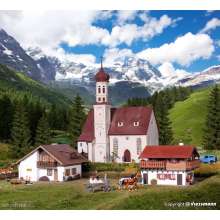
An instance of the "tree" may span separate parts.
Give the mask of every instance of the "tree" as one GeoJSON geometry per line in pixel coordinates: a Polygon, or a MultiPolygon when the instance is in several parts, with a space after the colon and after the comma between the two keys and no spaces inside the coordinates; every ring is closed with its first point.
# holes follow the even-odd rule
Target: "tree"
{"type": "Polygon", "coordinates": [[[159,127],[159,140],[160,144],[164,145],[171,144],[173,141],[173,134],[171,126],[171,122],[169,121],[168,114],[168,107],[166,102],[164,101],[166,100],[161,94],[158,98],[155,106],[156,110],[156,116],[159,127]]]}
{"type": "Polygon", "coordinates": [[[38,146],[42,144],[48,144],[50,143],[51,135],[51,134],[48,121],[46,115],[47,114],[43,114],[43,115],[40,119],[37,126],[36,133],[35,142],[35,146],[38,146]]]}
{"type": "Polygon", "coordinates": [[[208,107],[208,111],[206,119],[204,132],[203,141],[205,149],[220,149],[220,90],[217,85],[211,90],[210,94],[207,109],[208,107]]]}
{"type": "Polygon", "coordinates": [[[12,139],[12,143],[11,147],[12,155],[15,159],[16,158],[23,156],[30,148],[30,142],[31,136],[29,126],[28,118],[26,110],[24,107],[25,106],[21,103],[18,103],[16,107],[13,121],[12,126],[11,135],[12,139]]]}
{"type": "Polygon", "coordinates": [[[10,139],[11,131],[12,122],[13,116],[13,106],[8,96],[4,95],[0,100],[0,139],[2,140],[6,140],[10,139]]]}
{"type": "Polygon", "coordinates": [[[76,147],[77,141],[77,139],[81,133],[82,127],[84,123],[85,119],[85,113],[82,100],[80,96],[79,97],[78,93],[74,100],[70,111],[69,127],[69,131],[72,141],[72,146],[75,147],[76,147]]]}

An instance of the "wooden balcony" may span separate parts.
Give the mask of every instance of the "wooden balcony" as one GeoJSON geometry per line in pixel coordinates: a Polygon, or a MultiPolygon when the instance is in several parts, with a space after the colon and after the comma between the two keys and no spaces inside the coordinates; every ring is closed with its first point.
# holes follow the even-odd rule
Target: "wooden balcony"
{"type": "Polygon", "coordinates": [[[57,162],[45,161],[37,161],[37,168],[52,168],[57,166],[57,162]]]}
{"type": "Polygon", "coordinates": [[[192,170],[199,167],[200,163],[200,161],[199,160],[187,161],[179,161],[175,163],[174,162],[166,161],[162,161],[150,160],[146,161],[142,160],[140,163],[140,167],[143,169],[163,169],[173,171],[178,170],[183,171],[188,170],[192,170]]]}
{"type": "Polygon", "coordinates": [[[146,161],[142,160],[140,163],[140,167],[142,168],[157,169],[165,169],[166,167],[166,161],[162,161],[150,160],[146,161]]]}

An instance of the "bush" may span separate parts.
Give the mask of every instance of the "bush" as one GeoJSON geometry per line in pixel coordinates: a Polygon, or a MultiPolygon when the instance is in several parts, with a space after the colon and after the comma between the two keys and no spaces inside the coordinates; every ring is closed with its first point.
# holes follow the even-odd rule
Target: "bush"
{"type": "Polygon", "coordinates": [[[39,178],[39,181],[50,181],[48,177],[47,176],[43,176],[39,178]]]}
{"type": "Polygon", "coordinates": [[[82,169],[83,172],[96,171],[100,172],[109,171],[115,171],[120,172],[125,171],[125,169],[132,165],[133,166],[135,166],[131,163],[132,164],[118,163],[99,163],[90,162],[83,164],[82,169]]]}
{"type": "Polygon", "coordinates": [[[156,179],[152,179],[151,181],[151,185],[157,185],[157,180],[156,179]]]}
{"type": "Polygon", "coordinates": [[[197,177],[209,177],[215,175],[220,172],[220,163],[215,163],[217,164],[201,164],[199,168],[195,170],[194,174],[196,178],[197,177]]]}

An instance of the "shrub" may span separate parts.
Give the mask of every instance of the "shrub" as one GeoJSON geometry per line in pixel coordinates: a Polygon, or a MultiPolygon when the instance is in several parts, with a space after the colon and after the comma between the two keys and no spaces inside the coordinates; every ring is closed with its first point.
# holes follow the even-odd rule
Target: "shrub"
{"type": "Polygon", "coordinates": [[[50,181],[48,177],[47,176],[43,176],[39,178],[39,181],[50,181]]]}
{"type": "Polygon", "coordinates": [[[215,175],[220,172],[220,163],[215,163],[217,164],[201,164],[199,168],[195,170],[194,174],[196,178],[197,177],[209,177],[215,175]]]}
{"type": "Polygon", "coordinates": [[[151,181],[151,185],[157,185],[157,180],[156,179],[152,179],[151,181]]]}

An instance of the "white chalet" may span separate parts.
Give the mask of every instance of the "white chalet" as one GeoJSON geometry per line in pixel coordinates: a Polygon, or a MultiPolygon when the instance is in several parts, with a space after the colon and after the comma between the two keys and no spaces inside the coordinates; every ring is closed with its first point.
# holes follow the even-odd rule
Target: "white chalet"
{"type": "Polygon", "coordinates": [[[84,153],[88,154],[88,160],[95,162],[110,162],[114,160],[116,162],[130,162],[133,160],[138,162],[140,154],[145,146],[150,145],[158,145],[159,142],[158,129],[153,110],[151,107],[127,107],[113,108],[109,102],[108,88],[109,76],[104,70],[101,63],[101,68],[95,77],[96,83],[96,102],[93,106],[93,109],[89,112],[81,134],[77,141],[78,153],[84,153]]]}
{"type": "Polygon", "coordinates": [[[52,144],[50,145],[42,145],[38,147],[18,161],[18,166],[19,178],[21,179],[33,181],[45,180],[52,181],[63,181],[71,176],[73,178],[77,176],[81,176],[81,167],[82,163],[88,161],[84,157],[67,144],[52,144]]]}

